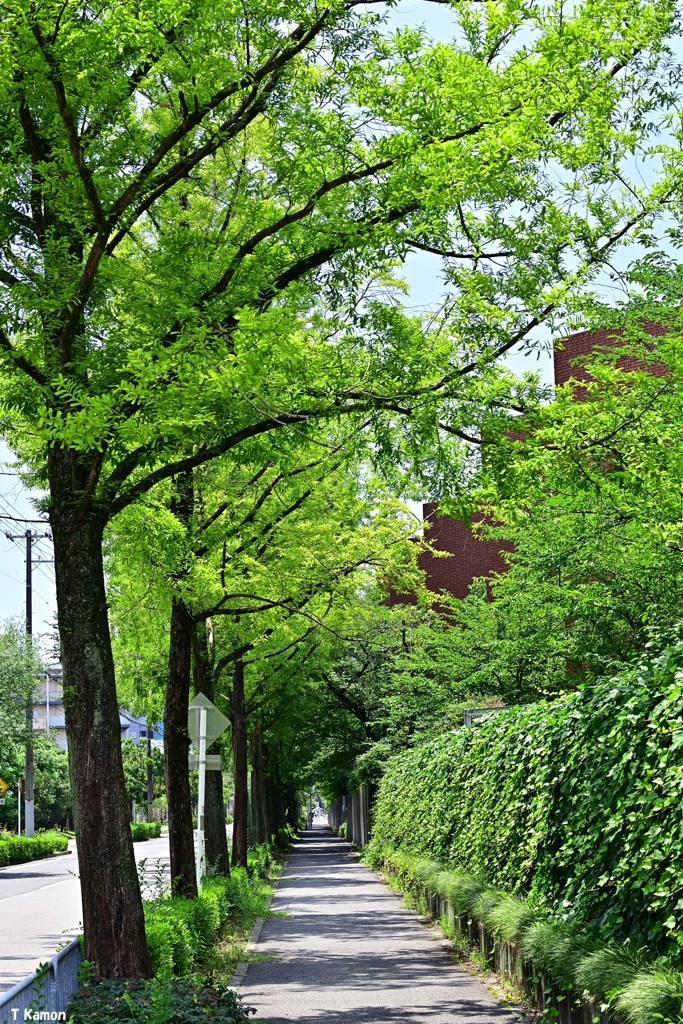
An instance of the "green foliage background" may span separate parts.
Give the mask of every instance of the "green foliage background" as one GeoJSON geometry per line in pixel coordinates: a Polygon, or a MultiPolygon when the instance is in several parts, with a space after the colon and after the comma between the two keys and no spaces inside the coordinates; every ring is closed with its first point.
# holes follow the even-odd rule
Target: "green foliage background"
{"type": "Polygon", "coordinates": [[[498,714],[480,727],[452,732],[392,759],[382,782],[375,810],[374,842],[382,847],[404,849],[486,876],[491,883],[528,896],[567,919],[598,927],[603,938],[630,939],[659,953],[678,955],[683,947],[683,897],[680,874],[683,838],[683,642],[613,678],[548,703],[541,703],[498,714]]]}
{"type": "MultiPolygon", "coordinates": [[[[35,826],[40,829],[58,825],[64,826],[68,821],[73,822],[73,813],[70,789],[68,757],[53,741],[42,735],[34,735],[35,804],[35,826]]],[[[22,743],[9,740],[5,736],[5,741],[0,749],[0,776],[10,787],[5,796],[5,804],[0,807],[0,828],[17,829],[17,780],[25,776],[25,749],[22,743]]]]}

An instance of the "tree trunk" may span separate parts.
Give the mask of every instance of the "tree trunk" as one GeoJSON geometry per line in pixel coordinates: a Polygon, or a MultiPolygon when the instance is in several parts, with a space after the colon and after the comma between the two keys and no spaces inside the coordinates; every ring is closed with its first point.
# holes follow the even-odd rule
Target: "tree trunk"
{"type": "Polygon", "coordinates": [[[79,507],[86,489],[84,475],[72,451],[58,446],[50,452],[48,466],[51,495],[50,519],[53,533],[58,614],[63,669],[65,714],[82,899],[85,960],[92,962],[98,978],[151,977],[151,964],[146,941],[143,910],[134,854],[122,762],[119,713],[110,638],[102,559],[103,516],[90,514],[79,507]]]}
{"type": "Polygon", "coordinates": [[[273,764],[271,760],[271,765],[268,777],[268,786],[271,826],[271,830],[274,834],[278,829],[286,827],[286,807],[284,795],[284,788],[281,782],[277,764],[273,764]]]}
{"type": "MultiPolygon", "coordinates": [[[[168,669],[164,718],[164,751],[168,809],[171,885],[174,895],[190,898],[197,896],[194,838],[188,759],[190,740],[188,730],[188,708],[190,696],[192,644],[195,630],[195,623],[190,609],[180,595],[176,594],[172,601],[168,669]]],[[[171,502],[171,511],[189,531],[194,507],[194,480],[192,470],[179,474],[174,480],[174,491],[171,502]]],[[[180,582],[186,573],[186,566],[180,566],[175,582],[180,582]]]]}
{"type": "MultiPolygon", "coordinates": [[[[206,772],[205,815],[205,849],[207,865],[220,875],[229,876],[230,872],[226,827],[222,771],[213,771],[206,772]]],[[[207,623],[201,622],[196,625],[193,650],[194,654],[194,684],[195,694],[201,692],[213,702],[215,698],[216,681],[211,660],[211,652],[209,648],[207,623]]],[[[221,743],[220,739],[210,748],[210,752],[220,753],[221,743]]]]}
{"type": "Polygon", "coordinates": [[[267,818],[263,755],[262,738],[262,724],[258,719],[254,724],[251,733],[251,802],[252,828],[255,844],[264,844],[270,840],[267,818]]]}
{"type": "Polygon", "coordinates": [[[169,653],[169,665],[165,701],[164,728],[164,749],[168,810],[171,887],[175,895],[192,898],[197,896],[194,838],[188,760],[190,740],[188,730],[188,708],[190,697],[191,653],[195,623],[185,602],[179,598],[174,598],[172,606],[169,653]]]}
{"type": "Polygon", "coordinates": [[[248,779],[246,715],[244,685],[244,665],[242,659],[235,661],[232,697],[232,731],[234,774],[234,807],[232,861],[233,866],[247,866],[248,793],[248,779]]]}
{"type": "Polygon", "coordinates": [[[296,828],[298,823],[298,819],[300,812],[300,804],[294,786],[288,784],[286,788],[287,797],[286,820],[286,824],[290,825],[292,828],[296,828]]]}

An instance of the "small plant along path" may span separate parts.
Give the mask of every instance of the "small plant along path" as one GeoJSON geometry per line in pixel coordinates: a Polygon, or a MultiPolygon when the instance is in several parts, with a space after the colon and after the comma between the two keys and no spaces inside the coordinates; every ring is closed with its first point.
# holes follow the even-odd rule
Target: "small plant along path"
{"type": "Polygon", "coordinates": [[[255,952],[275,959],[251,963],[240,987],[245,1003],[257,1007],[256,1020],[274,1024],[307,1021],[323,1024],[512,1024],[518,1019],[499,1005],[481,983],[457,966],[428,930],[402,904],[327,826],[315,826],[313,830],[302,833],[276,891],[271,909],[286,915],[266,919],[255,952]]]}

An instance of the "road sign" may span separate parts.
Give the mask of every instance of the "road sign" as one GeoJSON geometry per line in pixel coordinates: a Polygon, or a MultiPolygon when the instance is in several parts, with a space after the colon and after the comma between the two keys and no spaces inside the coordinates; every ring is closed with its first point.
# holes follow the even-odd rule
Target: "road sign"
{"type": "MultiPolygon", "coordinates": [[[[204,694],[198,693],[188,707],[188,729],[193,745],[198,752],[196,759],[199,771],[196,858],[196,868],[197,890],[201,891],[205,865],[204,848],[204,817],[206,782],[206,771],[208,767],[207,747],[229,727],[229,721],[204,694]]],[[[220,757],[217,764],[220,768],[220,757]]]]}
{"type": "MultiPolygon", "coordinates": [[[[206,770],[221,770],[221,758],[220,754],[215,754],[213,755],[206,755],[206,770]]],[[[191,753],[189,755],[189,766],[190,770],[198,770],[199,766],[199,755],[191,753]]]]}
{"type": "Polygon", "coordinates": [[[9,785],[3,780],[0,777],[0,796],[1,796],[9,789],[9,785]]]}
{"type": "Polygon", "coordinates": [[[5,805],[6,801],[5,802],[5,798],[0,798],[0,805],[5,805]]]}
{"type": "Polygon", "coordinates": [[[218,738],[230,725],[228,718],[220,712],[216,706],[203,694],[199,693],[189,705],[188,722],[188,728],[193,747],[199,751],[200,727],[200,712],[202,708],[206,710],[206,746],[209,747],[214,740],[218,738]]]}

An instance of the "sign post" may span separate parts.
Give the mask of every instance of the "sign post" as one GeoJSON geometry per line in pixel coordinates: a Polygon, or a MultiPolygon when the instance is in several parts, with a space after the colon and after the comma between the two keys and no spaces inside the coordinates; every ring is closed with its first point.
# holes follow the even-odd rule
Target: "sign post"
{"type": "Polygon", "coordinates": [[[197,828],[196,862],[197,882],[197,889],[199,893],[202,888],[202,880],[204,868],[204,819],[205,797],[206,764],[207,730],[207,707],[200,707],[199,753],[198,815],[197,828]]]}
{"type": "Polygon", "coordinates": [[[193,747],[198,751],[198,755],[189,755],[190,768],[198,767],[199,775],[196,854],[196,868],[197,890],[201,891],[205,864],[204,849],[204,818],[206,783],[206,770],[220,770],[220,758],[213,755],[207,759],[207,749],[229,726],[229,721],[204,694],[198,693],[189,705],[188,728],[193,747]]]}
{"type": "Polygon", "coordinates": [[[17,832],[18,836],[21,836],[21,804],[22,796],[23,782],[21,778],[18,778],[18,795],[17,799],[18,815],[18,830],[17,832]]]}

